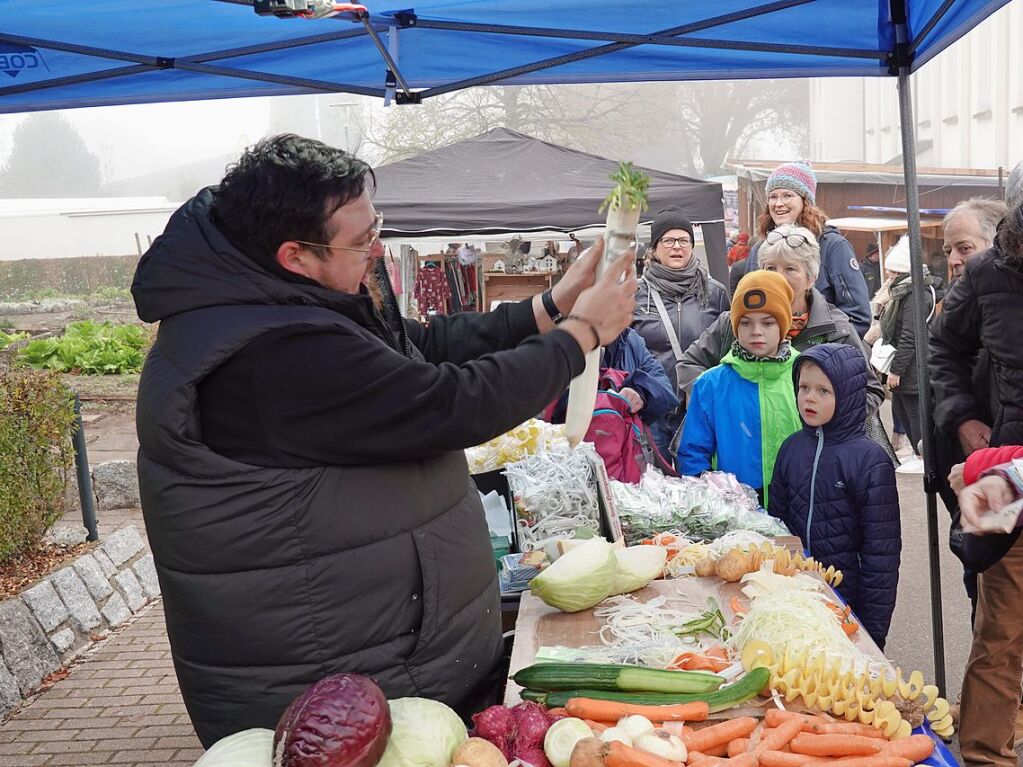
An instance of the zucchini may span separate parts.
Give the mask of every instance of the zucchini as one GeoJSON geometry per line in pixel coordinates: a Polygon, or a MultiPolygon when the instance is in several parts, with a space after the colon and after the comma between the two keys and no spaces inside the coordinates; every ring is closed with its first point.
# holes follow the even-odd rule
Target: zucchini
{"type": "Polygon", "coordinates": [[[643,705],[670,705],[702,701],[708,704],[710,713],[726,710],[742,704],[756,697],[768,684],[771,672],[761,667],[750,671],[738,682],[711,692],[684,694],[669,694],[649,692],[635,692],[631,693],[589,689],[563,690],[543,692],[532,690],[522,690],[521,697],[525,700],[531,700],[542,704],[549,708],[564,707],[571,698],[585,698],[643,705]]]}
{"type": "Polygon", "coordinates": [[[512,677],[517,685],[533,690],[546,691],[575,690],[579,689],[626,692],[643,692],[681,694],[710,692],[718,688],[725,682],[723,677],[705,672],[662,670],[627,665],[597,664],[541,663],[521,669],[512,677]]]}

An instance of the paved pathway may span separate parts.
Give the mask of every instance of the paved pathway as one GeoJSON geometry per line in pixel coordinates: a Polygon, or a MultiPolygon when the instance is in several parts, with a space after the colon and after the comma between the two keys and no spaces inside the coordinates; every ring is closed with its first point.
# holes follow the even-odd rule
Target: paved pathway
{"type": "Polygon", "coordinates": [[[96,647],[93,652],[75,665],[68,676],[26,704],[0,726],[0,767],[30,767],[55,765],[130,765],[134,767],[192,765],[202,752],[185,710],[173,671],[161,602],[157,600],[129,625],[96,647]]]}

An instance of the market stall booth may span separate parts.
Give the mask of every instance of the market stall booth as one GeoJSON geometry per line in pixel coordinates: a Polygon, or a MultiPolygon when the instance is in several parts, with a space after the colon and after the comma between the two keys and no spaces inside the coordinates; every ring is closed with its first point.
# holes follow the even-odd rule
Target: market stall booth
{"type": "MultiPolygon", "coordinates": [[[[579,233],[588,241],[604,222],[598,208],[607,194],[608,179],[618,166],[616,161],[544,142],[506,128],[496,128],[484,134],[375,169],[377,189],[373,203],[384,213],[383,239],[399,243],[429,237],[428,247],[417,247],[417,258],[436,262],[445,260],[444,236],[453,241],[515,240],[516,244],[525,243],[525,255],[540,263],[547,254],[563,264],[568,248],[548,252],[548,243],[567,242],[569,233],[579,233]]],[[[651,169],[641,169],[650,178],[649,205],[640,222],[646,224],[662,209],[676,206],[685,212],[700,232],[700,251],[712,275],[727,282],[721,185],[651,169]]],[[[494,301],[517,301],[548,288],[559,271],[558,265],[535,264],[512,271],[506,254],[499,249],[485,249],[479,274],[479,307],[489,311],[494,301]]],[[[404,274],[415,280],[406,267],[404,274]]]]}
{"type": "MultiPolygon", "coordinates": [[[[105,0],[83,12],[77,4],[4,0],[0,41],[10,82],[0,89],[0,111],[9,112],[175,100],[343,91],[414,103],[470,86],[771,77],[865,76],[898,77],[908,224],[919,343],[926,337],[919,222],[920,212],[910,75],[1005,2],[1001,0],[927,0],[779,2],[651,3],[594,6],[588,2],[520,2],[513,7],[488,0],[464,2],[374,3],[372,7],[289,0],[257,2],[256,12],[302,21],[260,18],[247,3],[186,0],[143,8],[128,0],[105,0]],[[807,44],[806,29],[816,31],[812,44],[807,44]]],[[[795,654],[766,641],[771,653],[756,645],[742,664],[745,677],[806,699],[809,693],[818,707],[893,737],[907,721],[896,708],[897,699],[923,700],[926,716],[937,716],[943,730],[948,708],[928,686],[885,674],[863,675],[829,665],[807,667],[808,653],[795,654]],[[850,694],[860,707],[850,713],[850,694]]],[[[847,755],[888,753],[889,745],[854,744],[813,741],[797,749],[799,734],[781,723],[771,736],[755,721],[772,753],[847,755]]],[[[944,685],[936,507],[931,493],[928,516],[937,687],[944,685]]],[[[925,348],[919,355],[926,473],[934,474],[925,348]]],[[[397,729],[426,744],[440,728],[411,726],[410,704],[392,704],[397,729]]],[[[446,767],[452,761],[475,765],[455,753],[465,730],[440,757],[418,763],[446,767]]],[[[624,757],[622,747],[607,743],[608,766],[652,764],[624,757]]],[[[797,729],[836,726],[838,722],[794,719],[797,729]]],[[[710,706],[687,708],[692,720],[706,719],[710,706]]],[[[803,630],[806,614],[776,621],[803,630]]],[[[742,764],[757,764],[759,744],[742,764]]],[[[915,750],[903,763],[922,761],[915,750]]],[[[834,636],[833,649],[849,652],[834,636]]],[[[826,738],[830,730],[806,734],[826,738]]],[[[300,730],[288,725],[284,736],[300,730]]]]}

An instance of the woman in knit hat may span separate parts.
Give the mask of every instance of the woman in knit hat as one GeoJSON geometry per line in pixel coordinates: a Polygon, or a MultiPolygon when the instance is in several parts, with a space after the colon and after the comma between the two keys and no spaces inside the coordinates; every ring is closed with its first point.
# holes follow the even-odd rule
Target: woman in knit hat
{"type": "MultiPolygon", "coordinates": [[[[842,310],[862,337],[870,327],[871,315],[867,287],[852,245],[834,227],[826,226],[827,216],[816,204],[817,180],[812,168],[804,162],[790,162],[777,167],[769,176],[766,186],[767,202],[757,221],[759,237],[766,237],[767,233],[784,224],[796,225],[810,230],[819,242],[821,253],[821,267],[815,286],[829,303],[842,310]]],[[[747,262],[747,273],[759,267],[759,245],[753,248],[747,262]]]]}
{"type": "Polygon", "coordinates": [[[681,474],[693,476],[715,469],[731,473],[758,492],[762,504],[766,504],[766,490],[771,480],[777,453],[785,439],[801,427],[792,384],[792,363],[798,354],[788,341],[793,293],[787,281],[780,274],[759,270],[741,279],[731,304],[730,319],[735,341],[718,366],[700,376],[695,383],[683,426],[676,467],[681,474]]]}
{"type": "MultiPolygon", "coordinates": [[[[895,348],[886,372],[886,382],[892,393],[893,414],[908,434],[914,457],[897,469],[901,473],[923,473],[923,463],[919,456],[919,443],[922,437],[919,404],[919,389],[917,375],[917,347],[910,267],[910,250],[908,238],[904,235],[888,253],[884,262],[889,297],[880,315],[881,342],[895,348]]],[[[932,317],[936,302],[943,298],[944,290],[939,280],[930,274],[927,266],[923,264],[924,284],[926,289],[928,320],[932,317]]]]}
{"type": "MultiPolygon", "coordinates": [[[[672,208],[658,212],[651,225],[651,239],[647,254],[647,265],[639,282],[636,307],[632,327],[642,336],[649,350],[663,367],[673,389],[677,392],[678,384],[676,366],[685,349],[703,333],[729,307],[728,295],[724,286],[709,276],[694,252],[694,226],[680,209],[672,208]]],[[[669,455],[669,445],[681,422],[682,413],[677,410],[650,425],[655,442],[665,456],[669,455]]]]}

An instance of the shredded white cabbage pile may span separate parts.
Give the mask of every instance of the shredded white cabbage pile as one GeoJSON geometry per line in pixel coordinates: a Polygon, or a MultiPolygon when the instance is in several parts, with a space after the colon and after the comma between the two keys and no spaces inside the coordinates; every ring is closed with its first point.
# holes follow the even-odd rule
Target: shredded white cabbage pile
{"type": "Polygon", "coordinates": [[[778,591],[756,598],[731,641],[736,652],[740,654],[747,643],[756,639],[770,646],[776,659],[805,657],[811,659],[823,654],[830,663],[838,660],[852,671],[857,672],[880,669],[885,665],[863,654],[845,634],[832,612],[824,603],[824,595],[813,592],[792,589],[778,591]]]}

